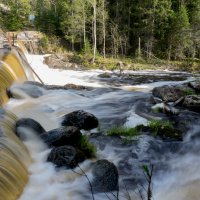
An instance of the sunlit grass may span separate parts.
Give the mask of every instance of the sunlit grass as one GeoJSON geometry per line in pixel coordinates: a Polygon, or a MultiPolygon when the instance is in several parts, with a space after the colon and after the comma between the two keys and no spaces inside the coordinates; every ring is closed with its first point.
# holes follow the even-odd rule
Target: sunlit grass
{"type": "Polygon", "coordinates": [[[130,128],[122,126],[117,126],[115,127],[114,127],[108,130],[107,133],[108,136],[127,136],[131,137],[136,136],[140,133],[139,132],[137,128],[130,128]]]}

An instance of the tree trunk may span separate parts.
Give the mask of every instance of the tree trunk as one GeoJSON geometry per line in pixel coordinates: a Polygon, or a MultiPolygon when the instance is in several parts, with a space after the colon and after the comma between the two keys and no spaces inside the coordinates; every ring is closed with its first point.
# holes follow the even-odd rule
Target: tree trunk
{"type": "Polygon", "coordinates": [[[92,62],[94,63],[95,62],[96,54],[96,49],[97,43],[96,45],[97,41],[96,28],[96,0],[94,0],[93,3],[93,57],[92,62]]]}
{"type": "Polygon", "coordinates": [[[83,19],[83,38],[84,48],[84,52],[86,49],[86,24],[85,26],[86,22],[85,12],[84,10],[83,19]]]}
{"type": "Polygon", "coordinates": [[[71,40],[72,46],[72,51],[74,51],[74,37],[73,35],[71,40]]]}
{"type": "Polygon", "coordinates": [[[106,34],[105,19],[105,0],[103,0],[103,56],[105,59],[106,55],[105,48],[106,44],[106,40],[105,42],[106,38],[106,34]]]}
{"type": "Polygon", "coordinates": [[[129,4],[128,15],[128,44],[130,40],[130,33],[131,19],[131,5],[130,0],[129,0],[129,4]]]}
{"type": "Polygon", "coordinates": [[[172,48],[171,43],[168,50],[168,61],[172,60],[171,59],[171,50],[172,48]]]}
{"type": "Polygon", "coordinates": [[[139,36],[138,41],[138,56],[140,59],[141,55],[141,40],[139,36]]]}

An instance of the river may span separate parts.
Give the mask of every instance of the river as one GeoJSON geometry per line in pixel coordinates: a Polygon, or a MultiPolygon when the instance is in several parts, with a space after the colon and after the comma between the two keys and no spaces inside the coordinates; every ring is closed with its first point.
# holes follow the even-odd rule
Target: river
{"type": "MultiPolygon", "coordinates": [[[[99,119],[100,127],[90,132],[83,132],[83,134],[91,134],[90,141],[96,145],[97,149],[97,159],[105,158],[114,163],[118,168],[120,176],[120,189],[119,200],[128,199],[125,184],[132,200],[142,199],[137,191],[145,185],[145,178],[141,166],[151,164],[155,166],[156,170],[153,176],[153,200],[199,200],[200,193],[199,189],[200,185],[200,159],[199,155],[200,147],[198,137],[194,140],[191,136],[198,135],[200,128],[198,114],[189,131],[181,142],[173,141],[163,141],[147,134],[135,137],[131,143],[126,143],[118,137],[108,137],[104,135],[105,131],[114,126],[124,125],[128,127],[134,127],[140,124],[148,124],[148,117],[144,117],[152,115],[147,111],[150,107],[149,101],[152,89],[157,86],[182,84],[193,79],[191,74],[177,72],[163,71],[138,71],[136,72],[124,71],[124,78],[120,77],[117,71],[113,72],[111,78],[101,78],[97,75],[104,73],[100,70],[80,71],[49,69],[43,62],[43,56],[35,55],[26,55],[30,64],[45,84],[50,85],[58,85],[73,84],[85,86],[87,87],[81,90],[69,89],[65,90],[61,89],[53,89],[47,90],[38,86],[15,84],[10,88],[17,98],[10,99],[5,108],[13,113],[19,118],[26,117],[30,117],[40,122],[47,131],[60,126],[60,117],[65,114],[80,109],[92,113],[99,119]],[[33,98],[26,92],[27,90],[42,94],[37,98],[33,98]]],[[[47,156],[50,150],[38,137],[29,133],[24,142],[30,153],[33,162],[28,169],[29,173],[29,181],[22,194],[19,200],[30,200],[34,199],[41,200],[78,200],[93,199],[88,186],[88,180],[84,175],[80,175],[81,171],[78,167],[73,171],[64,169],[57,171],[52,164],[46,162],[47,156]]],[[[90,180],[92,178],[90,167],[94,160],[86,160],[80,165],[87,175],[90,180]]],[[[115,194],[103,194],[94,194],[95,200],[116,199],[115,194]]]]}

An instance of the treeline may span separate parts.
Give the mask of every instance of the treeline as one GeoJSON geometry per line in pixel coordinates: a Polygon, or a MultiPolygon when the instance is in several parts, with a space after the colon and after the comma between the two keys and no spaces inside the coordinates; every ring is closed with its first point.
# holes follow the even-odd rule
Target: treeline
{"type": "Polygon", "coordinates": [[[104,56],[111,55],[114,57],[123,56],[129,56],[149,58],[157,57],[161,59],[173,60],[196,59],[200,58],[200,0],[31,0],[1,0],[3,5],[7,6],[7,10],[1,6],[1,22],[3,27],[8,30],[18,30],[29,27],[31,24],[27,17],[31,14],[36,15],[33,26],[39,30],[49,35],[55,35],[61,38],[65,39],[67,45],[73,50],[93,53],[93,61],[97,53],[104,56]]]}

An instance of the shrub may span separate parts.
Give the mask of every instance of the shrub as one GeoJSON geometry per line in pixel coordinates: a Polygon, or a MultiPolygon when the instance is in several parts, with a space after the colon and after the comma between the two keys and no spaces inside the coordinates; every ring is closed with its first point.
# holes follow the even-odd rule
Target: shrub
{"type": "Polygon", "coordinates": [[[45,36],[41,38],[39,42],[39,44],[40,44],[42,49],[45,51],[49,50],[48,49],[48,45],[49,41],[47,36],[45,36]]]}

